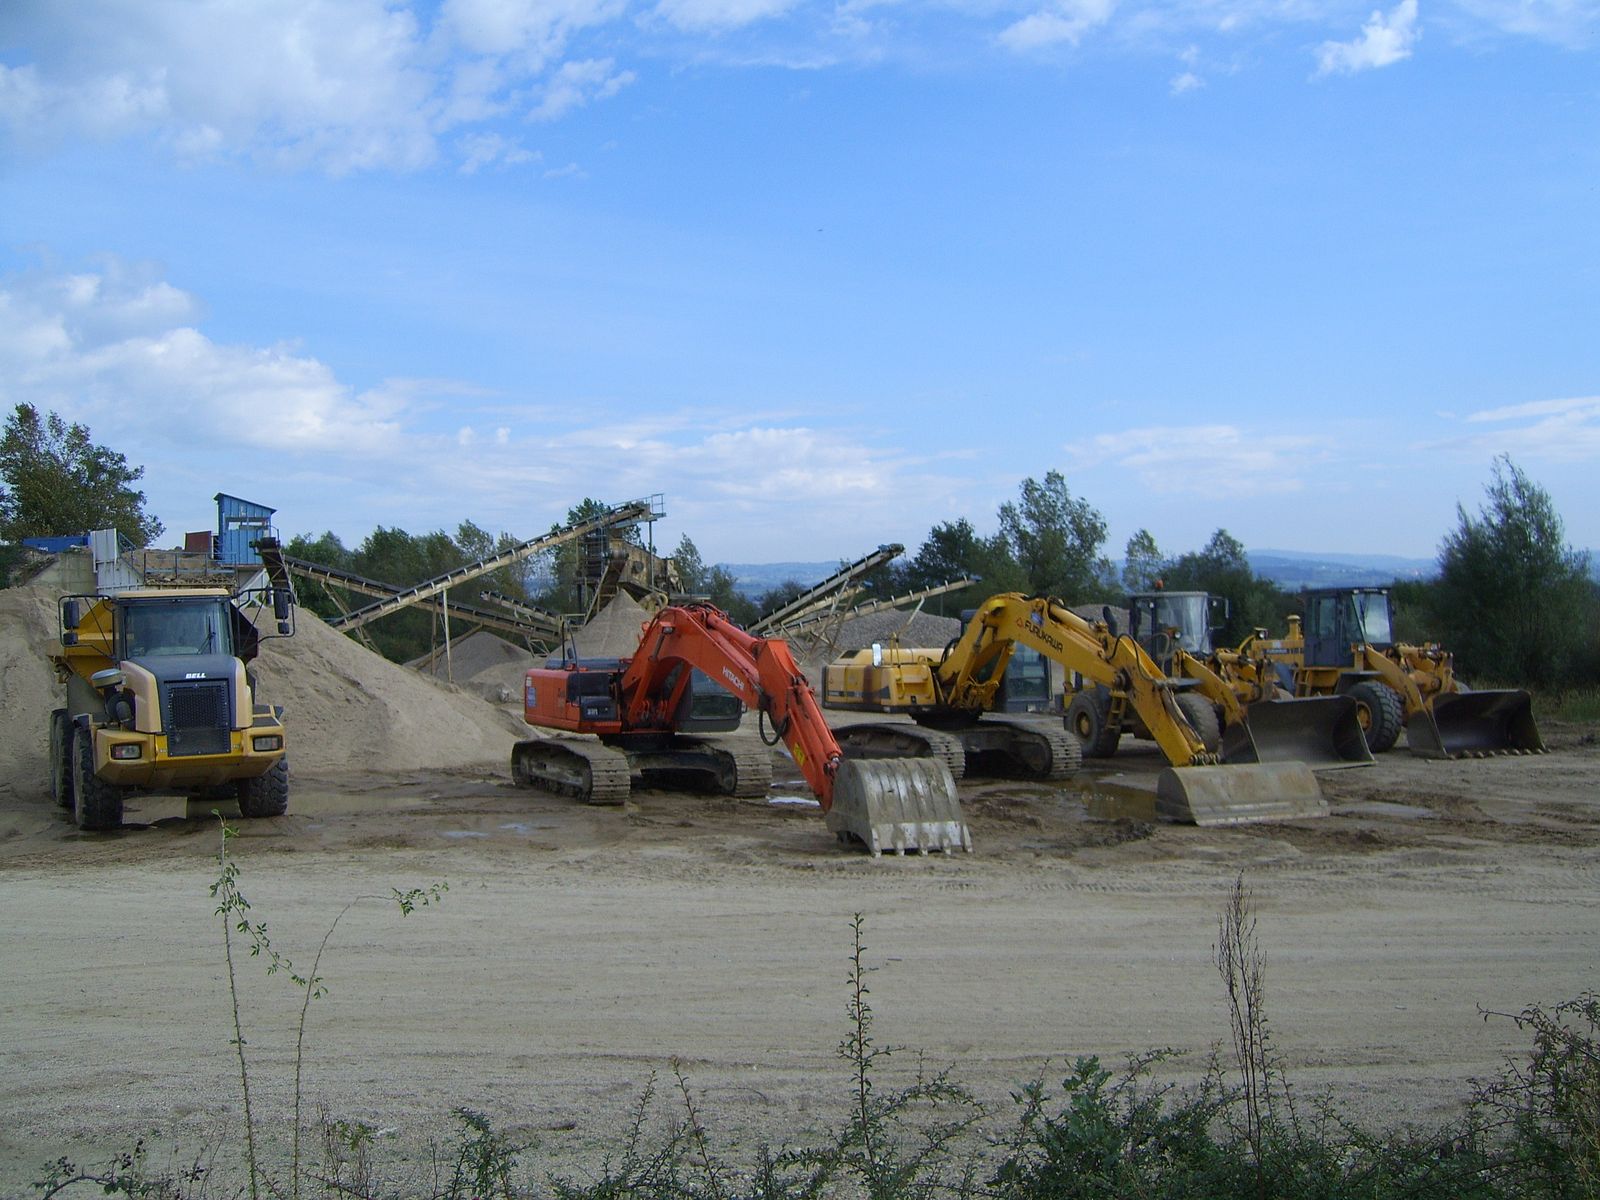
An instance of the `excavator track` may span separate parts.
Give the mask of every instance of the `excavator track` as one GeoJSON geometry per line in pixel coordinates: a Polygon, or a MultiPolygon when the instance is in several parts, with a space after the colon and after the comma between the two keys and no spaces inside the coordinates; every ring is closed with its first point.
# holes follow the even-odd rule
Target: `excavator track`
{"type": "Polygon", "coordinates": [[[1026,716],[989,713],[963,734],[969,761],[978,754],[992,752],[1001,756],[1011,770],[1037,780],[1063,779],[1082,768],[1082,749],[1078,739],[1067,731],[1060,721],[1026,716]]]}
{"type": "Polygon", "coordinates": [[[680,736],[674,742],[675,750],[704,756],[714,763],[718,789],[721,793],[739,798],[764,798],[771,789],[773,770],[771,749],[756,738],[747,737],[705,738],[680,736]]]}
{"type": "Polygon", "coordinates": [[[631,769],[627,753],[595,742],[559,739],[537,739],[516,742],[512,754],[512,774],[517,784],[558,795],[570,797],[591,805],[623,805],[628,798],[631,788],[631,769]]]}
{"type": "Polygon", "coordinates": [[[878,759],[925,758],[940,761],[947,767],[952,777],[958,780],[964,777],[966,769],[966,754],[962,739],[955,734],[910,723],[883,722],[854,724],[832,729],[834,736],[847,758],[867,760],[878,759]]]}

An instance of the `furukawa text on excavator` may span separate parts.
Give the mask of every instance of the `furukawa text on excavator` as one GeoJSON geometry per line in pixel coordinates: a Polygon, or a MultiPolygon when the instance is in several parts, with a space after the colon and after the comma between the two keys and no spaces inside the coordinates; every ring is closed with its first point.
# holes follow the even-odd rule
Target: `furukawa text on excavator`
{"type": "Polygon", "coordinates": [[[569,661],[525,672],[525,721],[538,728],[597,735],[597,742],[552,736],[520,741],[513,748],[512,769],[517,783],[599,804],[623,804],[636,774],[674,783],[689,775],[709,789],[732,795],[764,795],[771,782],[770,751],[748,739],[717,739],[698,735],[736,729],[745,706],[756,710],[768,746],[783,742],[824,810],[828,827],[843,841],[863,843],[872,853],[971,849],[970,834],[962,817],[953,776],[944,761],[933,758],[847,760],[823,716],[816,697],[784,641],[749,634],[711,604],[666,606],[644,623],[638,648],[629,659],[569,661]],[[741,702],[719,709],[696,702],[695,682],[711,680],[741,702]]]}

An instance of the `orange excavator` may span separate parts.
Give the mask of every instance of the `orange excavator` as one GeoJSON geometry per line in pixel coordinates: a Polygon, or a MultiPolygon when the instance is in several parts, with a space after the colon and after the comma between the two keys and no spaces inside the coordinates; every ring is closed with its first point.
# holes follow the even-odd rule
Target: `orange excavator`
{"type": "Polygon", "coordinates": [[[525,720],[537,728],[597,735],[597,741],[545,736],[515,744],[511,768],[517,783],[599,804],[622,804],[637,773],[670,784],[688,777],[728,795],[761,795],[770,784],[770,756],[697,734],[736,727],[742,710],[706,717],[706,705],[696,703],[695,681],[711,680],[757,714],[761,739],[770,746],[782,741],[823,808],[827,825],[845,843],[861,843],[873,853],[972,849],[949,766],[937,758],[847,760],[822,715],[816,697],[784,641],[751,635],[709,603],[665,607],[644,623],[638,648],[630,658],[587,663],[575,660],[526,671],[525,720]]]}

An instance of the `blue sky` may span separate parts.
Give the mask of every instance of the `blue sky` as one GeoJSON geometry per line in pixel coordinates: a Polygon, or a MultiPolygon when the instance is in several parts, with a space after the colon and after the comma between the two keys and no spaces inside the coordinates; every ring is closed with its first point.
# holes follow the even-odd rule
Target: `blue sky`
{"type": "Polygon", "coordinates": [[[353,545],[379,524],[423,532],[461,521],[532,537],[582,499],[665,495],[658,544],[689,533],[707,561],[850,560],[886,541],[917,547],[934,524],[966,516],[984,533],[1024,478],[1056,469],[1108,519],[1111,556],[1141,527],[1175,555],[1225,528],[1248,546],[1431,556],[1506,453],[1554,497],[1573,545],[1600,545],[1600,0],[854,0],[534,0],[167,2],[0,2],[0,407],[26,401],[80,422],[147,471],[142,485],[169,535],[211,526],[219,489],[276,507],[283,534],[334,532],[353,545]]]}

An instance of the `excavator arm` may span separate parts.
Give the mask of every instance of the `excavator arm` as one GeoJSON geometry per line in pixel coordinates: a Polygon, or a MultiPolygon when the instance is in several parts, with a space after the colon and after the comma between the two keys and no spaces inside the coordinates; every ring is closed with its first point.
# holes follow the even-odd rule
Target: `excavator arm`
{"type": "Polygon", "coordinates": [[[946,705],[981,712],[989,707],[1014,646],[1024,644],[1087,679],[1126,696],[1173,767],[1208,765],[1219,761],[1187,722],[1177,704],[1169,681],[1137,641],[1091,624],[1054,599],[1009,593],[991,596],[978,609],[935,672],[936,686],[946,705]]]}
{"type": "Polygon", "coordinates": [[[841,839],[863,842],[875,856],[883,850],[971,850],[971,836],[962,818],[953,775],[943,762],[926,758],[894,761],[845,759],[809,684],[784,641],[748,634],[710,604],[663,607],[644,627],[639,647],[617,684],[624,728],[669,728],[691,674],[686,668],[696,668],[763,715],[790,753],[826,814],[828,825],[841,839]]]}
{"type": "Polygon", "coordinates": [[[825,811],[832,807],[835,779],[844,756],[786,642],[750,635],[710,605],[664,607],[645,625],[639,649],[619,681],[624,728],[668,727],[691,680],[687,666],[698,669],[765,716],[788,749],[825,811]]]}

